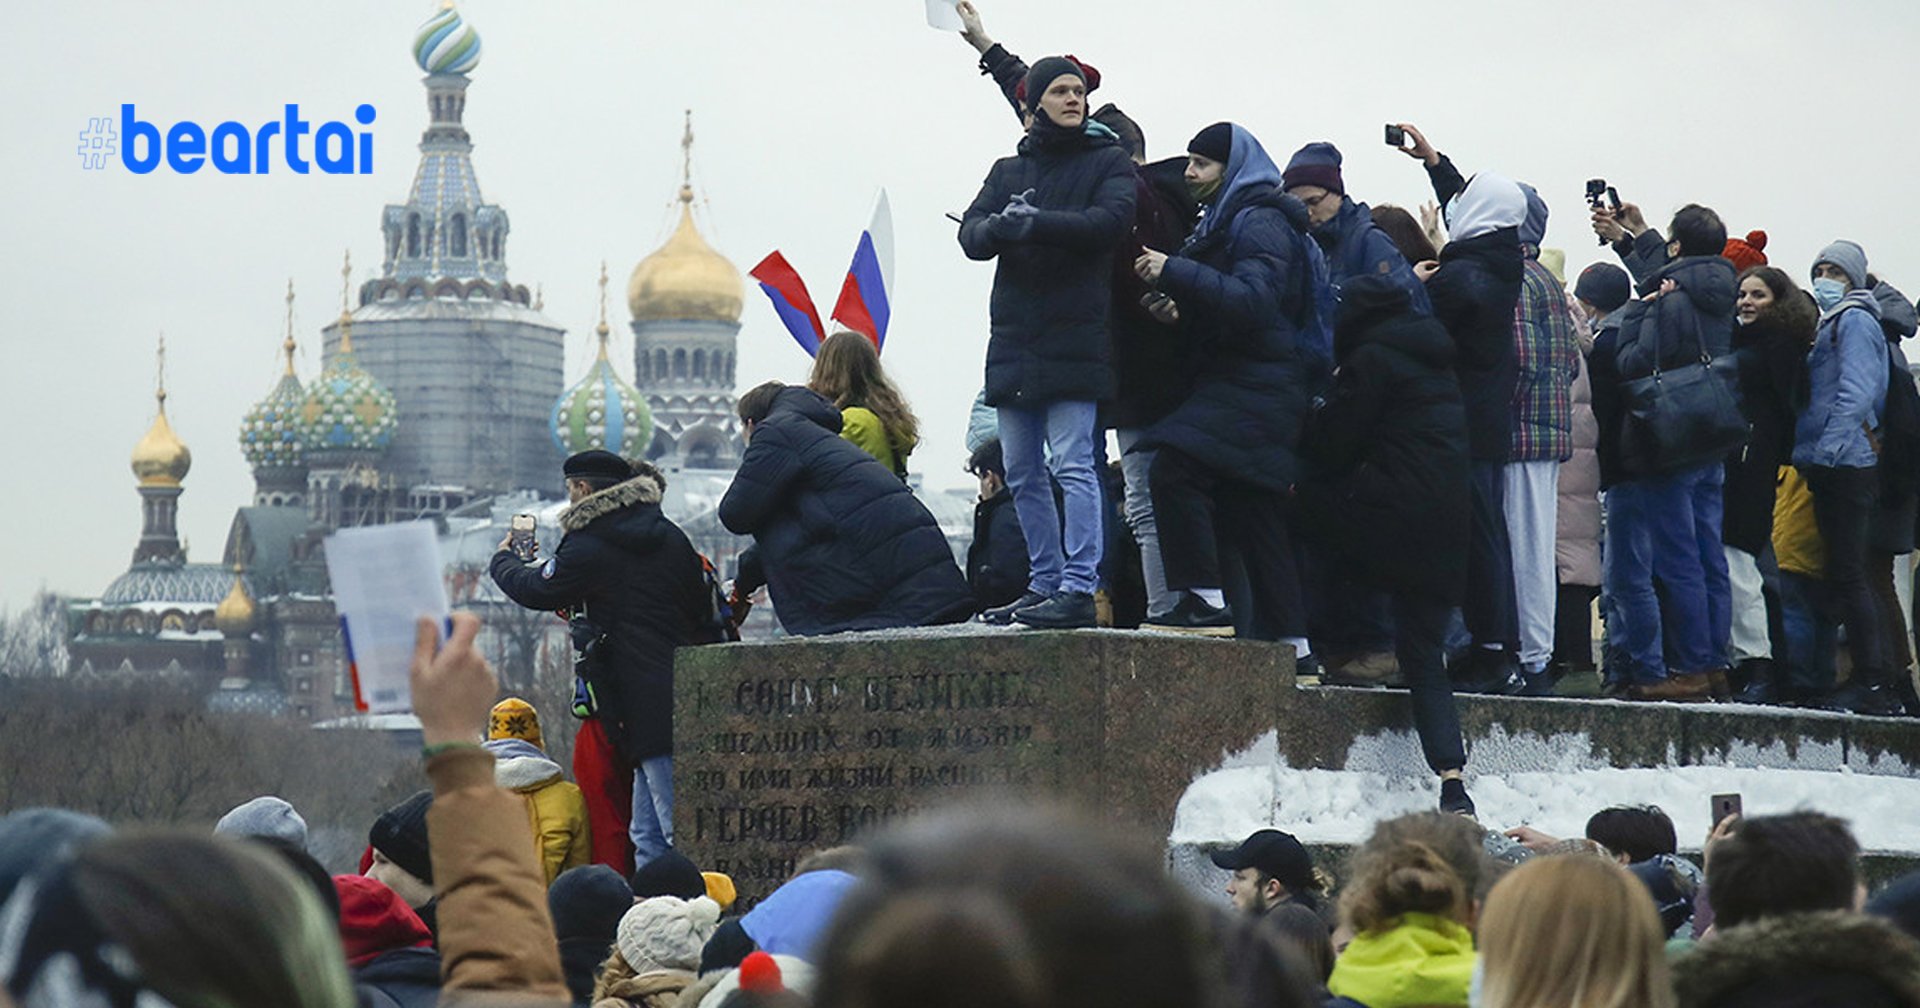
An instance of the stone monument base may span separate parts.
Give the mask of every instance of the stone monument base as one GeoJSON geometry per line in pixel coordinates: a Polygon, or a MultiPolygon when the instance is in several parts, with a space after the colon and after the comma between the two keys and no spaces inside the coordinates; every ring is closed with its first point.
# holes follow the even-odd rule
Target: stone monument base
{"type": "Polygon", "coordinates": [[[731,875],[747,907],[783,882],[807,853],[844,843],[893,816],[960,800],[1062,800],[1158,837],[1168,835],[1180,796],[1193,780],[1273,728],[1281,697],[1295,692],[1291,649],[1267,644],[1108,631],[1039,632],[968,626],[681,649],[676,660],[675,844],[698,865],[731,875]]]}

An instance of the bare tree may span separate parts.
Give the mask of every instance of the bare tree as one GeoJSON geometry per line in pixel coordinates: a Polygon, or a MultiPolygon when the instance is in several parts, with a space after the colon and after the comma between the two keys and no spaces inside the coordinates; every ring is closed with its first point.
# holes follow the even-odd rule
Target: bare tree
{"type": "Polygon", "coordinates": [[[0,675],[24,678],[64,676],[68,662],[67,639],[66,599],[42,588],[26,606],[15,612],[0,611],[0,675]]]}

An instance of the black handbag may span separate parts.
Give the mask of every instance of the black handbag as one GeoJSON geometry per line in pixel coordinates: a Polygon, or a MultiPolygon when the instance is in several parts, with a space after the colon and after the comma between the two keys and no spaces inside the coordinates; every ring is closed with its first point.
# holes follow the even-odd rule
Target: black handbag
{"type": "Polygon", "coordinates": [[[1732,357],[1718,364],[1703,347],[1698,361],[1673,369],[1661,369],[1659,347],[1661,325],[1654,324],[1651,375],[1623,381],[1621,385],[1623,404],[1621,442],[1624,467],[1635,476],[1663,476],[1722,459],[1747,441],[1750,425],[1740,406],[1732,357]]]}

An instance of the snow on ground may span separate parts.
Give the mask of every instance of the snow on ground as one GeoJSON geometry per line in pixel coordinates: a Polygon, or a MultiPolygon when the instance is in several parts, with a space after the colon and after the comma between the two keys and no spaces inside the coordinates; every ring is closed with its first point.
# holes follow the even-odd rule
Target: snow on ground
{"type": "MultiPolygon", "coordinates": [[[[1569,740],[1560,744],[1543,743],[1538,760],[1524,761],[1505,745],[1495,766],[1480,766],[1478,745],[1468,779],[1480,822],[1496,830],[1526,824],[1560,837],[1580,836],[1589,815],[1613,804],[1655,804],[1672,816],[1683,848],[1697,848],[1709,830],[1710,795],[1739,792],[1748,815],[1811,809],[1846,818],[1865,850],[1920,853],[1920,779],[1854,773],[1846,770],[1762,769],[1751,766],[1693,766],[1619,770],[1594,763],[1584,746],[1569,740]]],[[[1437,806],[1438,780],[1426,774],[1412,733],[1390,732],[1356,741],[1345,771],[1294,769],[1279,757],[1272,735],[1193,783],[1178,804],[1171,844],[1237,842],[1256,829],[1279,827],[1307,842],[1356,843],[1365,839],[1376,821],[1437,806]]]]}

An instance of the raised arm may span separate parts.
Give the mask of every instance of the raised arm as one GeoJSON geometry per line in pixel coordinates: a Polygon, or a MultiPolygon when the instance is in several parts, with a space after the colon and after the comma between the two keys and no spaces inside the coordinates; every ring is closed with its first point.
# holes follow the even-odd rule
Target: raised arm
{"type": "Polygon", "coordinates": [[[499,686],[492,669],[473,647],[481,621],[465,612],[453,615],[451,637],[437,649],[438,632],[432,620],[420,620],[411,672],[413,706],[421,724],[434,800],[428,812],[430,850],[437,898],[443,1005],[492,1004],[555,1006],[570,1004],[546,898],[545,879],[522,798],[495,785],[493,756],[478,745],[499,686]]]}

